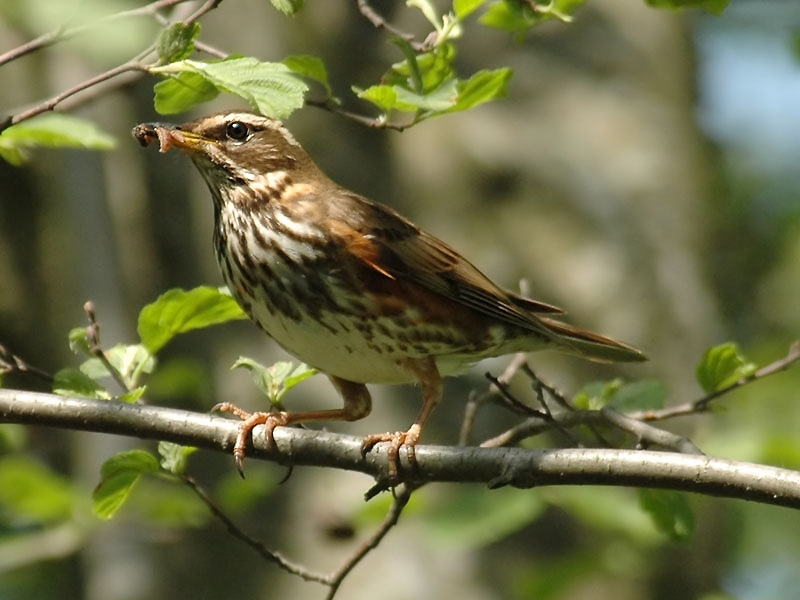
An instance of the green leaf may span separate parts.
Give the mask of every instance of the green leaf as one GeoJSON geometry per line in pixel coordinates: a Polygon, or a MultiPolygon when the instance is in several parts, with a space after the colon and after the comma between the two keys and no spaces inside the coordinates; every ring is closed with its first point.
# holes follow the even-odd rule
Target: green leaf
{"type": "Polygon", "coordinates": [[[116,397],[116,401],[117,400],[124,403],[130,403],[132,404],[138,402],[147,390],[147,386],[140,386],[134,388],[129,391],[122,394],[116,397]]]}
{"type": "Polygon", "coordinates": [[[466,110],[495,99],[506,97],[508,89],[508,84],[513,73],[509,67],[491,71],[482,70],[474,74],[469,80],[458,83],[457,87],[458,95],[455,104],[450,110],[454,112],[466,110]]]}
{"type": "Polygon", "coordinates": [[[76,354],[80,352],[91,356],[91,352],[88,341],[88,336],[87,327],[81,327],[79,328],[74,328],[69,332],[68,337],[70,350],[76,354]]]}
{"type": "Polygon", "coordinates": [[[756,365],[747,361],[740,353],[736,343],[730,342],[707,349],[696,369],[696,379],[704,391],[709,394],[727,387],[733,384],[740,379],[752,375],[757,369],[756,365]]]}
{"type": "Polygon", "coordinates": [[[479,18],[479,22],[485,26],[518,34],[522,34],[535,25],[547,19],[544,15],[538,14],[526,3],[503,0],[490,5],[484,14],[479,18]]]}
{"type": "Polygon", "coordinates": [[[351,88],[358,97],[364,100],[368,101],[377,106],[385,112],[392,110],[397,103],[397,93],[392,86],[384,85],[375,85],[363,90],[356,87],[351,88]]]}
{"type": "Polygon", "coordinates": [[[232,297],[226,291],[206,286],[201,286],[191,290],[173,289],[163,294],[154,302],[145,306],[139,314],[138,333],[144,345],[154,354],[176,335],[182,333],[234,320],[246,319],[246,316],[232,297]]]}
{"type": "Polygon", "coordinates": [[[729,4],[729,0],[646,0],[647,5],[657,8],[664,8],[676,10],[696,8],[702,8],[714,14],[718,15],[722,14],[729,4]]]}
{"type": "Polygon", "coordinates": [[[640,506],[650,516],[657,529],[676,541],[687,540],[692,534],[694,530],[694,516],[684,493],[666,490],[641,489],[638,491],[640,506]]]}
{"type": "Polygon", "coordinates": [[[168,75],[191,73],[201,76],[219,90],[229,92],[246,100],[252,108],[267,116],[279,119],[285,119],[295,110],[302,107],[305,93],[308,89],[307,84],[283,63],[262,62],[252,57],[241,57],[237,56],[214,62],[203,62],[188,59],[149,69],[153,73],[168,75]]]}
{"type": "Polygon", "coordinates": [[[199,104],[212,100],[220,93],[217,87],[200,74],[185,72],[155,84],[154,89],[154,108],[160,114],[174,114],[184,112],[199,104]]]}
{"type": "Polygon", "coordinates": [[[174,474],[179,475],[184,474],[190,456],[197,451],[196,447],[180,445],[171,442],[161,441],[158,445],[158,453],[161,458],[160,464],[163,469],[174,474]]]}
{"type": "Polygon", "coordinates": [[[133,487],[143,474],[153,474],[159,472],[159,463],[155,456],[143,450],[132,450],[120,453],[107,460],[101,468],[101,480],[93,492],[93,511],[99,518],[110,519],[120,509],[132,491],[133,487]]]}
{"type": "Polygon", "coordinates": [[[187,25],[181,22],[177,22],[162,30],[156,43],[156,48],[160,62],[164,64],[179,61],[189,57],[193,53],[196,39],[200,35],[201,26],[197,22],[187,25]]]}
{"type": "MultiPolygon", "coordinates": [[[[155,365],[155,357],[141,344],[118,344],[103,352],[108,361],[120,374],[129,388],[137,387],[142,374],[152,372],[155,365]]],[[[99,358],[95,357],[84,361],[80,368],[84,374],[94,379],[98,380],[112,376],[107,367],[99,358]]]]}
{"type": "Polygon", "coordinates": [[[453,5],[453,9],[455,14],[459,20],[465,19],[482,5],[485,4],[486,0],[454,0],[453,5]]]}
{"type": "Polygon", "coordinates": [[[0,157],[15,165],[21,165],[28,157],[28,150],[32,148],[62,148],[66,147],[99,150],[107,150],[113,148],[115,144],[114,138],[102,131],[92,122],[62,113],[50,113],[38,116],[8,128],[0,134],[0,157]]]}
{"type": "Polygon", "coordinates": [[[89,398],[109,400],[111,396],[103,386],[97,383],[94,379],[78,369],[70,368],[64,368],[55,373],[53,384],[53,393],[64,396],[75,396],[89,398]]]}
{"type": "Polygon", "coordinates": [[[305,0],[271,0],[272,5],[279,11],[288,16],[292,16],[301,10],[304,6],[305,0]]]}
{"type": "Polygon", "coordinates": [[[19,456],[8,456],[0,459],[0,507],[2,507],[3,527],[6,537],[13,528],[8,528],[9,522],[19,521],[30,527],[30,521],[49,522],[67,520],[72,515],[75,496],[67,480],[40,463],[30,458],[19,456]]]}
{"type": "Polygon", "coordinates": [[[332,91],[329,83],[327,71],[324,63],[319,57],[308,55],[293,55],[286,58],[281,62],[294,72],[319,83],[323,86],[328,97],[332,97],[332,91]]]}
{"type": "Polygon", "coordinates": [[[302,363],[296,367],[290,361],[281,361],[267,367],[250,358],[241,356],[236,360],[231,369],[244,368],[251,372],[255,384],[274,406],[280,405],[283,397],[288,391],[306,379],[314,375],[316,370],[302,363]]]}

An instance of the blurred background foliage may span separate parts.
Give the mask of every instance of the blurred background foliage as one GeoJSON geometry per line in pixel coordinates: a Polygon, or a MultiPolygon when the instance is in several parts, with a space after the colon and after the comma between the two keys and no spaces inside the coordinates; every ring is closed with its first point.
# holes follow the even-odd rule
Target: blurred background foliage
{"type": "MultiPolygon", "coordinates": [[[[588,382],[619,377],[660,379],[673,403],[697,398],[694,367],[706,347],[733,338],[753,361],[764,363],[782,356],[800,329],[800,111],[799,4],[790,0],[733,0],[723,15],[655,10],[636,0],[590,0],[571,24],[548,22],[520,40],[474,25],[459,45],[458,66],[466,72],[509,65],[515,70],[508,100],[426,122],[404,133],[371,130],[312,107],[298,112],[287,123],[317,162],[337,181],[374,199],[390,204],[457,248],[501,284],[512,287],[526,277],[534,297],[566,307],[574,321],[645,348],[652,361],[641,367],[598,366],[547,353],[532,358],[538,373],[571,394],[588,382]]],[[[799,590],[800,516],[791,510],[691,496],[695,534],[679,542],[659,533],[641,508],[634,489],[556,488],[520,491],[437,485],[417,491],[399,526],[344,582],[341,598],[582,599],[789,599],[799,590]]],[[[0,342],[48,372],[74,363],[65,334],[85,322],[82,303],[94,300],[105,344],[134,341],[137,311],[169,287],[220,283],[210,244],[212,215],[205,186],[184,157],[143,151],[128,134],[135,123],[159,119],[152,109],[152,79],[144,77],[73,109],[117,138],[112,152],[41,151],[22,169],[0,162],[0,342]]],[[[90,513],[90,496],[103,461],[116,451],[142,444],[110,436],[1,425],[0,435],[0,598],[118,598],[323,597],[324,591],[272,568],[225,532],[186,489],[145,477],[117,518],[103,523],[90,513]]],[[[298,468],[282,487],[283,468],[250,460],[245,481],[239,480],[230,457],[202,452],[193,457],[189,469],[250,533],[316,571],[336,568],[383,516],[390,499],[360,500],[371,481],[357,474],[298,468]]],[[[310,2],[295,18],[285,18],[262,0],[227,2],[203,19],[203,40],[227,51],[278,61],[288,54],[315,54],[325,59],[335,93],[353,110],[369,110],[352,96],[348,86],[366,87],[402,56],[357,12],[354,2],[310,2]]],[[[670,424],[711,455],[800,468],[800,374],[796,369],[738,391],[720,403],[724,410],[670,424]]],[[[185,336],[165,350],[148,400],[203,411],[222,399],[253,407],[263,403],[246,373],[228,369],[240,354],[269,363],[286,355],[246,321],[185,336]]],[[[6,115],[125,60],[157,36],[158,24],[146,18],[114,23],[6,65],[1,69],[0,103],[6,115]]],[[[83,22],[99,3],[52,0],[5,0],[0,7],[0,38],[4,51],[70,20],[83,22]]],[[[501,372],[505,362],[497,359],[448,384],[444,405],[433,417],[424,441],[453,444],[469,390],[485,388],[482,371],[501,372]]],[[[334,428],[359,434],[406,426],[418,407],[415,389],[374,386],[375,411],[366,421],[334,428]]],[[[290,407],[335,405],[339,400],[324,378],[313,378],[287,397],[290,407]]],[[[391,1],[375,1],[373,6],[405,30],[426,32],[419,14],[391,1]]],[[[492,407],[478,419],[475,440],[501,430],[513,417],[492,407]]],[[[242,105],[231,97],[220,97],[200,112],[242,105]]],[[[138,3],[116,0],[102,10],[132,8],[138,3]]]]}

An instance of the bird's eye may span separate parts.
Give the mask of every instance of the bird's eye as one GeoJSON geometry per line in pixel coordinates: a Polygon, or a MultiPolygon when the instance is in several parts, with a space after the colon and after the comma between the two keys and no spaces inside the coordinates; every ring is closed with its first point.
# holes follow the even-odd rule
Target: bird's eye
{"type": "Polygon", "coordinates": [[[227,137],[233,140],[242,141],[246,139],[250,132],[247,125],[239,121],[233,121],[227,125],[226,132],[227,137]]]}

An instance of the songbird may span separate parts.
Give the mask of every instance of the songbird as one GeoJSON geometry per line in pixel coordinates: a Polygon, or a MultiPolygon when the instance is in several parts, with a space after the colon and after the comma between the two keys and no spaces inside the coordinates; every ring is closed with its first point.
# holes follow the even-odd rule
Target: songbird
{"type": "Polygon", "coordinates": [[[427,419],[442,397],[442,377],[459,373],[483,358],[544,349],[555,349],[596,361],[645,361],[641,351],[604,336],[568,325],[552,318],[563,310],[501,288],[452,248],[391,209],[340,186],[324,174],[281,122],[245,111],[228,111],[207,116],[182,125],[142,123],[132,133],[144,147],[157,139],[162,153],[173,147],[186,151],[206,182],[212,196],[215,222],[212,242],[224,281],[249,318],[288,352],[328,376],[344,400],[342,409],[295,412],[246,412],[226,402],[214,408],[233,413],[242,419],[234,453],[240,473],[248,435],[256,425],[264,424],[270,442],[274,427],[313,421],[360,420],[371,412],[371,398],[366,383],[396,384],[414,382],[421,386],[423,406],[409,430],[368,435],[361,446],[364,456],[378,442],[388,442],[389,481],[398,481],[399,449],[404,448],[410,464],[415,465],[414,449],[427,419]]]}

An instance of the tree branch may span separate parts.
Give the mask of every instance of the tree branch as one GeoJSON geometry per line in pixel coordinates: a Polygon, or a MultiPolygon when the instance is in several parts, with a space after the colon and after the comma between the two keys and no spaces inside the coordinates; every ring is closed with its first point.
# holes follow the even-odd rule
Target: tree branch
{"type": "MultiPolygon", "coordinates": [[[[689,491],[716,496],[735,498],[800,509],[800,472],[768,466],[697,455],[636,450],[594,449],[531,450],[516,448],[494,448],[419,446],[416,453],[418,469],[412,474],[403,460],[406,478],[414,483],[435,482],[487,483],[492,488],[508,485],[520,488],[548,485],[599,485],[636,486],[689,491]]],[[[237,421],[210,415],[160,407],[76,398],[13,390],[0,390],[0,421],[51,426],[171,441],[231,453],[238,429],[237,421]]],[[[248,449],[248,456],[293,465],[310,465],[358,471],[380,479],[387,471],[387,456],[382,444],[362,459],[360,438],[327,432],[288,428],[275,429],[275,448],[268,448],[262,427],[255,430],[254,448],[248,449]]]]}

